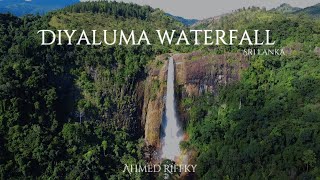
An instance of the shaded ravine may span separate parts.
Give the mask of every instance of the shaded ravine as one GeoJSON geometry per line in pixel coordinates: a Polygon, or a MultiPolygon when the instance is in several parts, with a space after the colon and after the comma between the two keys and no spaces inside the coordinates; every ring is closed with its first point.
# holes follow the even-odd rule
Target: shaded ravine
{"type": "Polygon", "coordinates": [[[163,133],[161,137],[162,151],[161,158],[164,159],[168,159],[173,160],[173,161],[179,157],[181,153],[179,145],[182,140],[182,129],[178,121],[176,108],[174,84],[175,82],[175,71],[173,59],[171,56],[169,59],[168,67],[167,86],[167,91],[165,105],[165,115],[162,119],[162,124],[163,133]]]}

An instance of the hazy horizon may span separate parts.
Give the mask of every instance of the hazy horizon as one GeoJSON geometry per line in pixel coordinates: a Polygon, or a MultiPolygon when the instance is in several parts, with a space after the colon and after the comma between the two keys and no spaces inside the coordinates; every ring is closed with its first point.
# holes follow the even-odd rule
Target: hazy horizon
{"type": "Polygon", "coordinates": [[[317,4],[320,0],[307,0],[303,1],[299,0],[271,0],[267,1],[263,0],[241,0],[237,1],[231,0],[225,0],[222,2],[214,2],[217,0],[198,0],[196,1],[190,0],[133,0],[115,0],[117,1],[130,2],[142,5],[148,5],[154,8],[158,8],[163,10],[167,13],[169,13],[176,16],[180,16],[184,18],[193,19],[199,19],[199,20],[212,17],[231,12],[238,9],[251,6],[266,7],[267,9],[271,9],[279,6],[284,3],[290,4],[291,6],[303,8],[317,4]]]}

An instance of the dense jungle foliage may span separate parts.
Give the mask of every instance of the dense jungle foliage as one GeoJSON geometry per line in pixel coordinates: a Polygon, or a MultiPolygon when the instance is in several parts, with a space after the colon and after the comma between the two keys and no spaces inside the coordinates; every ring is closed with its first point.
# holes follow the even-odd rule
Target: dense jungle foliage
{"type": "MultiPolygon", "coordinates": [[[[139,107],[141,103],[138,98],[139,86],[146,76],[145,67],[148,61],[156,55],[168,52],[168,48],[159,46],[71,46],[63,45],[41,46],[41,36],[36,32],[41,29],[72,28],[81,29],[92,29],[94,24],[97,30],[105,28],[120,29],[147,29],[153,26],[160,28],[171,28],[178,29],[183,26],[159,10],[130,4],[111,2],[97,3],[81,3],[41,17],[31,15],[20,18],[7,14],[0,14],[0,179],[58,179],[62,178],[73,179],[129,179],[129,174],[122,173],[123,164],[143,163],[141,149],[144,144],[141,140],[142,129],[140,119],[141,113],[139,107]]],[[[144,174],[135,174],[132,179],[143,178],[144,174]]]]}
{"type": "Polygon", "coordinates": [[[294,16],[257,9],[248,10],[240,10],[233,14],[224,17],[212,24],[199,24],[204,27],[217,27],[230,29],[263,29],[268,28],[273,32],[272,36],[277,42],[277,46],[289,50],[286,56],[252,56],[249,61],[250,67],[242,72],[240,82],[220,87],[217,95],[207,94],[201,97],[183,99],[182,103],[189,113],[189,123],[186,128],[190,138],[190,142],[183,144],[183,148],[194,149],[199,153],[196,159],[198,165],[197,174],[200,179],[315,179],[320,177],[320,145],[320,115],[319,111],[320,99],[320,58],[319,54],[320,38],[320,21],[304,15],[294,16]]]}

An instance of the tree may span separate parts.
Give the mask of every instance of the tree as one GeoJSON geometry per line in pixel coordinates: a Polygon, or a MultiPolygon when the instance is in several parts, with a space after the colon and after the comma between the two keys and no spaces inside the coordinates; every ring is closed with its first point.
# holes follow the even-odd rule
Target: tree
{"type": "Polygon", "coordinates": [[[316,154],[312,151],[314,150],[310,150],[310,149],[305,151],[304,150],[302,159],[304,163],[305,163],[307,167],[307,171],[309,171],[309,166],[314,166],[315,163],[316,165],[316,154]]]}
{"type": "Polygon", "coordinates": [[[104,153],[104,156],[106,156],[107,145],[107,141],[106,140],[102,141],[102,145],[101,143],[104,153]]]}

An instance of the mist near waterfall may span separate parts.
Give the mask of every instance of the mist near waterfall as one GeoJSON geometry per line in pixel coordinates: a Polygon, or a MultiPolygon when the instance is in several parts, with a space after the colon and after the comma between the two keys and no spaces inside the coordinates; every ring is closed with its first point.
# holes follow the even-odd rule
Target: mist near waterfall
{"type": "Polygon", "coordinates": [[[171,56],[169,59],[168,67],[167,84],[167,90],[165,106],[165,116],[163,116],[162,121],[162,137],[161,135],[162,151],[161,158],[163,159],[167,159],[174,160],[179,157],[181,153],[179,145],[182,139],[182,130],[179,124],[177,116],[175,100],[174,81],[175,83],[175,71],[173,59],[171,56]]]}

